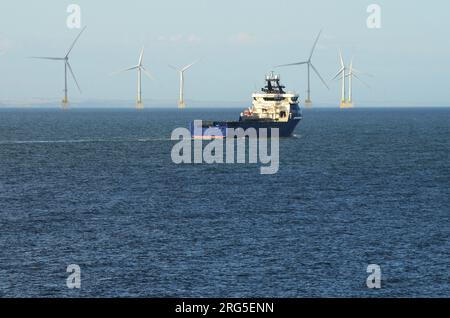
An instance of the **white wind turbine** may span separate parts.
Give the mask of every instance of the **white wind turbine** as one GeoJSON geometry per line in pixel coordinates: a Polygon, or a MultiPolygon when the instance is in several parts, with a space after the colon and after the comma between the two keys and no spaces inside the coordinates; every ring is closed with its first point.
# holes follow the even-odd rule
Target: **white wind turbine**
{"type": "Polygon", "coordinates": [[[184,72],[186,71],[198,62],[198,60],[180,69],[177,68],[177,67],[170,65],[169,66],[178,72],[180,77],[179,99],[178,107],[181,109],[185,108],[184,93],[184,72]]]}
{"type": "Polygon", "coordinates": [[[138,78],[137,89],[137,95],[136,108],[139,109],[143,109],[144,107],[142,100],[142,72],[151,79],[154,80],[153,76],[150,73],[143,65],[144,47],[143,47],[140,53],[139,60],[137,65],[114,73],[112,74],[117,74],[137,69],[138,78]]]}
{"type": "Polygon", "coordinates": [[[340,69],[337,73],[333,78],[332,81],[339,77],[341,81],[341,96],[340,107],[343,108],[347,107],[351,107],[347,102],[345,94],[345,87],[346,69],[342,55],[341,51],[339,52],[340,64],[340,69]]]}
{"type": "MultiPolygon", "coordinates": [[[[353,67],[353,57],[352,59],[349,68],[349,73],[347,74],[348,80],[348,86],[349,84],[348,93],[348,104],[352,105],[353,107],[352,90],[352,82],[353,76],[366,86],[369,87],[369,85],[364,82],[358,75],[359,74],[367,74],[358,70],[353,67]]],[[[366,75],[371,75],[369,74],[368,74],[366,75]]]]}
{"type": "Polygon", "coordinates": [[[64,57],[30,57],[33,58],[38,59],[51,60],[64,61],[65,71],[65,75],[64,80],[65,84],[64,89],[64,97],[62,101],[63,108],[66,109],[68,105],[69,101],[68,100],[68,71],[67,73],[68,69],[70,73],[80,93],[81,93],[81,90],[69,62],[69,55],[74,47],[79,38],[86,28],[86,25],[77,36],[64,57]]]}
{"type": "Polygon", "coordinates": [[[344,61],[341,52],[339,52],[340,64],[341,68],[336,75],[332,80],[339,78],[341,81],[341,95],[340,108],[353,108],[353,97],[352,99],[353,89],[352,84],[353,76],[363,83],[365,86],[370,87],[363,81],[362,81],[358,74],[365,74],[353,68],[353,57],[351,60],[349,68],[345,67],[344,61]],[[348,94],[347,99],[345,94],[346,84],[346,78],[348,78],[348,94]],[[347,69],[348,73],[346,74],[347,69]]]}
{"type": "Polygon", "coordinates": [[[311,96],[311,80],[310,76],[311,72],[311,68],[316,74],[324,85],[328,88],[329,88],[327,84],[318,71],[314,66],[312,63],[312,57],[316,47],[317,43],[322,32],[322,30],[321,30],[318,35],[311,50],[308,60],[306,61],[294,63],[279,65],[275,67],[293,66],[306,64],[307,66],[307,97],[305,101],[305,105],[307,106],[311,106],[312,105],[311,96]]]}

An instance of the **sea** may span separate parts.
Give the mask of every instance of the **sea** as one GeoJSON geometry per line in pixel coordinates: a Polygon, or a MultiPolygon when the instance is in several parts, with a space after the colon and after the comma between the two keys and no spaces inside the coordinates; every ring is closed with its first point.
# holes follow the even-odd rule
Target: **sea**
{"type": "Polygon", "coordinates": [[[259,163],[211,164],[203,163],[175,164],[170,156],[176,141],[171,140],[171,132],[178,127],[187,127],[193,119],[215,120],[238,119],[240,109],[225,108],[180,110],[150,107],[142,111],[131,109],[102,109],[93,105],[88,108],[73,108],[66,111],[54,108],[1,108],[0,113],[0,297],[359,297],[450,297],[450,108],[358,108],[346,110],[320,108],[304,109],[302,121],[291,138],[281,138],[279,144],[279,172],[267,175],[261,174],[259,163]],[[72,277],[69,265],[78,265],[79,288],[69,288],[72,277]],[[379,286],[371,285],[374,265],[378,269],[379,286]]]}

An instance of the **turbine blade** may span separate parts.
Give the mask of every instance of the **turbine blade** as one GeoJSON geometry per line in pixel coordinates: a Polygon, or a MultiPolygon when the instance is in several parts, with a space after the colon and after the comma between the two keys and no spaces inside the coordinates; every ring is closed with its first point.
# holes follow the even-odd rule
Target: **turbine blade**
{"type": "Polygon", "coordinates": [[[141,66],[141,68],[144,72],[144,74],[152,80],[155,81],[155,78],[153,76],[145,67],[141,66]]]}
{"type": "Polygon", "coordinates": [[[174,66],[169,64],[168,66],[178,72],[181,71],[176,67],[174,66]]]}
{"type": "Polygon", "coordinates": [[[374,77],[374,75],[366,72],[363,72],[357,69],[353,68],[353,73],[358,73],[356,74],[364,75],[372,77],[374,77]]]}
{"type": "Polygon", "coordinates": [[[183,72],[187,70],[197,63],[198,63],[198,60],[188,65],[181,69],[181,72],[183,72]]]}
{"type": "Polygon", "coordinates": [[[79,38],[86,28],[88,26],[85,26],[78,35],[75,39],[68,51],[65,57],[67,57],[70,53],[74,47],[79,38]]]}
{"type": "Polygon", "coordinates": [[[30,57],[28,58],[37,59],[52,60],[65,60],[65,58],[49,57],[36,57],[32,56],[34,57],[30,57]]]}
{"type": "Polygon", "coordinates": [[[138,65],[142,66],[144,52],[144,48],[143,46],[140,54],[139,61],[138,65]]]}
{"type": "Polygon", "coordinates": [[[68,61],[67,64],[67,65],[70,72],[73,78],[80,93],[81,94],[82,92],[80,87],[75,76],[71,67],[68,61]]]}
{"type": "Polygon", "coordinates": [[[115,75],[125,72],[139,68],[139,65],[132,67],[122,70],[111,73],[110,75],[115,75]]]}
{"type": "Polygon", "coordinates": [[[371,87],[364,81],[355,74],[351,74],[356,78],[362,83],[369,88],[371,87]]]}
{"type": "Polygon", "coordinates": [[[344,70],[346,68],[342,67],[344,68],[341,68],[338,72],[330,81],[330,82],[334,80],[340,75],[341,75],[341,74],[344,70]]]}
{"type": "Polygon", "coordinates": [[[275,66],[276,67],[281,67],[290,66],[301,65],[306,64],[309,62],[307,61],[303,62],[299,62],[295,63],[284,64],[275,66]]]}
{"type": "Polygon", "coordinates": [[[341,67],[344,68],[345,67],[344,62],[342,55],[342,53],[340,49],[339,54],[341,67]]]}
{"type": "Polygon", "coordinates": [[[318,41],[322,32],[322,31],[321,29],[315,41],[310,53],[309,60],[307,61],[311,61],[311,59],[313,55],[315,49],[318,41]]]}
{"type": "Polygon", "coordinates": [[[315,68],[313,64],[310,64],[312,68],[318,77],[319,77],[322,82],[327,88],[328,90],[329,88],[329,87],[325,81],[319,73],[317,69],[315,68]]]}

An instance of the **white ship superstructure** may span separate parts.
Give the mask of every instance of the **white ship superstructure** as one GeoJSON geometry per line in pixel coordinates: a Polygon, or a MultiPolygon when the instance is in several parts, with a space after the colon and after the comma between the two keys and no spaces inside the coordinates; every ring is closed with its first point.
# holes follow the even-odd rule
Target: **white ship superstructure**
{"type": "Polygon", "coordinates": [[[280,84],[280,77],[272,73],[266,76],[266,86],[259,92],[252,93],[252,106],[241,113],[241,121],[250,120],[267,120],[281,122],[286,122],[291,119],[300,119],[301,114],[295,112],[291,112],[292,109],[298,109],[298,105],[299,95],[294,92],[284,92],[285,87],[280,84]]]}

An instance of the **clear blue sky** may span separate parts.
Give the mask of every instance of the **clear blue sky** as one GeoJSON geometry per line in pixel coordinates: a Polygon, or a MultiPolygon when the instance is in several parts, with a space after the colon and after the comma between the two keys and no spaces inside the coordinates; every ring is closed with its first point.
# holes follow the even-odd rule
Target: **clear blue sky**
{"type": "MultiPolygon", "coordinates": [[[[203,101],[248,101],[252,91],[261,86],[263,77],[274,65],[305,60],[317,33],[323,27],[323,36],[312,61],[328,81],[338,70],[338,48],[342,49],[347,63],[353,54],[355,67],[375,75],[366,79],[371,88],[355,83],[354,99],[361,104],[376,105],[450,105],[450,91],[447,86],[450,70],[450,3],[446,1],[371,0],[325,1],[271,0],[233,0],[223,1],[201,0],[128,1],[84,0],[63,1],[59,0],[28,1],[20,0],[11,1],[3,0],[0,5],[0,100],[17,100],[35,98],[61,99],[63,84],[63,63],[26,59],[34,55],[55,56],[63,55],[79,30],[66,28],[67,6],[74,2],[82,7],[82,25],[89,26],[71,55],[71,62],[84,93],[79,96],[72,81],[69,89],[72,99],[107,99],[134,100],[137,76],[133,73],[110,76],[111,72],[136,64],[141,45],[146,47],[145,64],[157,79],[156,83],[144,78],[144,97],[159,100],[176,100],[178,92],[178,75],[166,64],[183,65],[202,57],[202,61],[187,73],[186,98],[203,101]],[[373,2],[381,6],[381,29],[370,29],[366,27],[367,6],[373,2]]],[[[278,69],[285,85],[305,96],[306,86],[306,69],[302,67],[278,69]]],[[[335,82],[329,91],[313,76],[312,96],[315,103],[336,104],[339,97],[339,86],[335,82]]]]}

